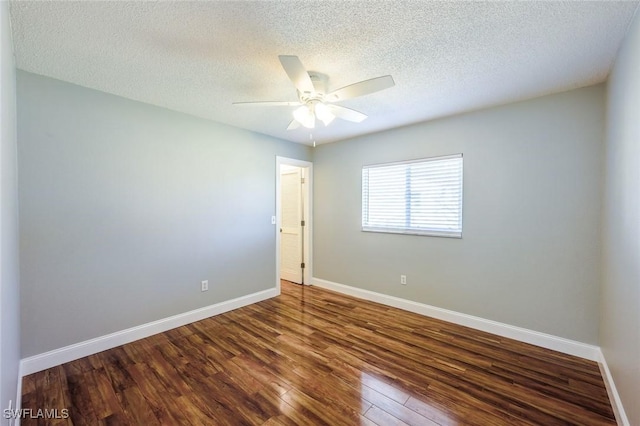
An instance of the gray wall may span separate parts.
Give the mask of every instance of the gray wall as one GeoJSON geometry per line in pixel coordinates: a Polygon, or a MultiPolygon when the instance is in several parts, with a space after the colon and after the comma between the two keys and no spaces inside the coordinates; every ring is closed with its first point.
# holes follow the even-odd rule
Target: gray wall
{"type": "Polygon", "coordinates": [[[606,157],[603,250],[604,267],[601,309],[600,344],[624,405],[630,424],[640,426],[640,407],[638,403],[640,392],[640,16],[636,16],[619,53],[608,83],[606,157]]]}
{"type": "Polygon", "coordinates": [[[309,160],[309,148],[62,82],[18,71],[18,112],[22,331],[22,357],[26,357],[275,286],[275,228],[270,221],[275,212],[275,155],[309,160]],[[208,279],[210,291],[201,293],[199,281],[208,279]]]}
{"type": "Polygon", "coordinates": [[[20,355],[20,312],[18,246],[18,209],[16,145],[16,98],[15,65],[10,29],[8,3],[3,1],[0,5],[0,132],[1,143],[0,154],[0,295],[0,411],[8,407],[9,400],[13,400],[13,406],[15,409],[20,355]]]}
{"type": "Polygon", "coordinates": [[[598,344],[598,308],[600,276],[600,239],[602,159],[604,130],[604,86],[586,88],[320,146],[314,153],[314,275],[318,278],[412,300],[451,310],[592,344],[598,344]],[[361,232],[361,167],[366,164],[421,158],[460,152],[464,154],[464,190],[463,239],[456,239],[361,232]],[[408,286],[399,285],[399,274],[407,274],[408,286]]]}

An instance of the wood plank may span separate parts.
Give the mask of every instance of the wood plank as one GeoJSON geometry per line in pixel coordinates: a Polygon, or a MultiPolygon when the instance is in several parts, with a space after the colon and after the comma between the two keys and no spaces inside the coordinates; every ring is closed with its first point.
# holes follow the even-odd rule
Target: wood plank
{"type": "Polygon", "coordinates": [[[380,408],[376,406],[372,406],[364,415],[367,419],[371,420],[374,424],[378,425],[389,426],[409,426],[409,424],[397,418],[380,408]]]}
{"type": "MultiPolygon", "coordinates": [[[[400,420],[406,424],[413,426],[439,426],[437,423],[423,416],[419,413],[395,401],[372,389],[367,386],[362,386],[362,398],[370,402],[373,406],[383,410],[390,415],[400,420]]],[[[375,420],[365,414],[365,416],[372,420],[375,420]]]]}

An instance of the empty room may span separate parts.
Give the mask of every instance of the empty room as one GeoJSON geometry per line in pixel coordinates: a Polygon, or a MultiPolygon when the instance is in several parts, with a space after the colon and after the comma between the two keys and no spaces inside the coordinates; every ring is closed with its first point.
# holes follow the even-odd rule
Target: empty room
{"type": "Polygon", "coordinates": [[[398,1],[1,1],[0,6],[1,57],[0,398],[3,425],[568,425],[640,425],[640,21],[638,1],[462,2],[398,1]]]}

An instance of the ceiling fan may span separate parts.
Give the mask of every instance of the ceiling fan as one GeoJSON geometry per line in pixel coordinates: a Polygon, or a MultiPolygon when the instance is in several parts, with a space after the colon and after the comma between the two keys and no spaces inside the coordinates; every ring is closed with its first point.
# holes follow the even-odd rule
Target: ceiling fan
{"type": "Polygon", "coordinates": [[[337,102],[369,94],[395,86],[393,78],[388,75],[358,82],[327,93],[327,76],[317,72],[307,71],[298,57],[291,55],[280,55],[279,59],[285,71],[297,89],[298,101],[270,101],[248,102],[235,102],[234,105],[255,106],[299,106],[293,112],[293,119],[287,129],[291,130],[303,126],[311,129],[315,128],[316,119],[320,121],[326,126],[332,122],[336,117],[349,121],[358,123],[366,119],[367,115],[356,110],[333,104],[337,102]]]}

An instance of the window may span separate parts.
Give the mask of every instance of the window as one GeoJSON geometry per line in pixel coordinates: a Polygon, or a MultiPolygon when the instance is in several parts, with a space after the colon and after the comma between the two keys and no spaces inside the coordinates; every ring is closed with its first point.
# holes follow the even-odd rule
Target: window
{"type": "Polygon", "coordinates": [[[462,238],[463,162],[462,154],[454,155],[403,162],[364,166],[362,170],[362,230],[367,231],[441,236],[462,238]]]}

